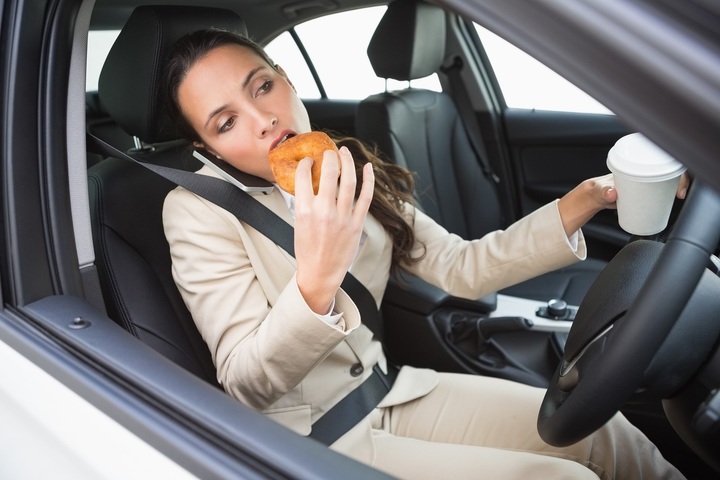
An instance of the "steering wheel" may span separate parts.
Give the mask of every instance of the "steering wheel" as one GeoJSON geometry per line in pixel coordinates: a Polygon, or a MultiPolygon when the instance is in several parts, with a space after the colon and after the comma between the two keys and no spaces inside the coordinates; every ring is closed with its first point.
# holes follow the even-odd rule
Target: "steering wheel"
{"type": "Polygon", "coordinates": [[[577,442],[602,426],[638,391],[652,394],[659,398],[667,398],[680,389],[699,368],[712,350],[720,332],[719,322],[707,322],[708,302],[718,304],[720,278],[705,268],[720,239],[720,195],[695,180],[672,232],[665,244],[643,240],[632,242],[625,246],[600,274],[581,304],[569,333],[564,354],[542,402],[538,418],[538,431],[543,440],[554,446],[564,446],[577,442]],[[707,285],[707,293],[696,293],[707,285]]]}

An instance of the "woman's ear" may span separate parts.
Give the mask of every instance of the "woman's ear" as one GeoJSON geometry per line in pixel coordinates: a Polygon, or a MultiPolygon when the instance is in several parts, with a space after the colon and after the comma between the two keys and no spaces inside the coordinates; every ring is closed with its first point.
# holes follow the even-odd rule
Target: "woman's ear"
{"type": "Polygon", "coordinates": [[[193,141],[193,147],[197,149],[201,149],[205,150],[220,159],[223,159],[216,152],[201,142],[197,141],[193,141]]]}

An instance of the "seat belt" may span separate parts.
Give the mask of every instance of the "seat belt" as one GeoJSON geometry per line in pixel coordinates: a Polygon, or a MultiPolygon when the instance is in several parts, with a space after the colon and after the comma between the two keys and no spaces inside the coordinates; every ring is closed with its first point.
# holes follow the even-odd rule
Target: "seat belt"
{"type": "Polygon", "coordinates": [[[377,363],[373,368],[373,374],[335,405],[324,415],[312,424],[312,430],[309,436],[329,446],[356,425],[372,411],[390,390],[398,374],[399,370],[392,365],[388,365],[388,373],[384,374],[377,363]],[[372,405],[372,409],[367,407],[372,405]]]}
{"type": "MultiPolygon", "coordinates": [[[[500,178],[494,171],[489,161],[489,157],[483,141],[480,135],[481,129],[468,92],[461,78],[461,72],[465,65],[461,57],[455,56],[450,65],[441,67],[441,71],[446,74],[450,82],[453,93],[453,100],[462,120],[468,138],[482,170],[494,190],[499,203],[501,223],[506,224],[508,218],[513,218],[512,212],[502,204],[503,195],[500,189],[500,178]]],[[[505,198],[506,202],[512,199],[505,198]]]]}
{"type": "Polygon", "coordinates": [[[492,169],[484,144],[478,136],[480,129],[469,95],[462,81],[460,74],[464,65],[462,59],[458,56],[455,56],[451,65],[441,67],[441,71],[447,75],[450,82],[453,93],[455,103],[462,118],[466,133],[475,152],[483,172],[490,181],[496,186],[500,183],[500,178],[492,169]]]}
{"type": "MultiPolygon", "coordinates": [[[[204,198],[232,213],[239,219],[257,230],[294,257],[294,231],[293,227],[264,205],[257,201],[248,193],[224,180],[178,169],[147,163],[134,158],[88,132],[87,137],[88,149],[136,163],[204,198]]],[[[382,322],[374,298],[367,288],[348,271],[341,286],[353,300],[361,315],[361,320],[372,332],[375,337],[382,342],[382,322]]]]}

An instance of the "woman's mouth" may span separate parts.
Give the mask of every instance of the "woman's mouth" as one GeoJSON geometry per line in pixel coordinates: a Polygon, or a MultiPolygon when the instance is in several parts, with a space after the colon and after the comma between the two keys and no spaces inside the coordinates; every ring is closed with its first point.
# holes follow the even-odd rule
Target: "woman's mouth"
{"type": "Polygon", "coordinates": [[[290,138],[297,135],[293,132],[288,132],[283,135],[277,139],[271,147],[271,150],[275,148],[281,144],[281,143],[290,138]]]}

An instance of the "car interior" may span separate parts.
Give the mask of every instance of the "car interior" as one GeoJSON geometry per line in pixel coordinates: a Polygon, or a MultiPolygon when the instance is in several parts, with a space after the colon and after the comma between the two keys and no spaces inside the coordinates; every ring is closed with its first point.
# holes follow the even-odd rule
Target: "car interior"
{"type": "MultiPolygon", "coordinates": [[[[513,220],[569,189],[575,180],[602,173],[605,149],[628,130],[617,119],[602,117],[580,128],[574,118],[540,112],[533,119],[509,110],[502,120],[510,142],[501,141],[497,133],[499,119],[490,108],[473,119],[463,106],[482,95],[483,85],[471,81],[478,54],[466,51],[478,40],[467,41],[469,25],[433,3],[398,0],[391,2],[366,51],[377,77],[408,82],[407,89],[383,91],[356,102],[309,99],[306,104],[315,128],[348,133],[378,147],[386,159],[416,172],[419,207],[450,231],[470,240],[507,225],[513,220]],[[538,136],[535,120],[554,119],[553,130],[578,128],[586,141],[555,136],[556,151],[532,140],[538,136]],[[562,159],[580,153],[594,161],[565,169],[556,181],[547,170],[558,172],[547,157],[559,152],[562,159]],[[434,73],[440,77],[444,92],[412,87],[412,81],[434,73]],[[522,171],[523,184],[511,180],[514,171],[522,171]]],[[[474,301],[452,297],[418,279],[405,276],[390,283],[382,308],[387,354],[393,362],[443,370],[502,377],[546,388],[562,354],[574,311],[609,260],[631,238],[608,226],[617,221],[609,212],[586,229],[592,258],[474,301]],[[410,343],[404,333],[411,324],[416,334],[410,343]],[[558,300],[565,304],[555,311],[549,302],[558,300]]],[[[115,157],[88,139],[87,175],[92,246],[100,289],[98,303],[124,331],[213,388],[219,388],[211,357],[172,279],[170,257],[161,222],[163,199],[177,185],[140,164],[115,157]]],[[[264,44],[295,25],[325,13],[323,1],[288,4],[282,16],[267,14],[279,2],[245,2],[236,9],[185,5],[136,5],[99,0],[88,22],[91,29],[122,28],[104,63],[96,92],[88,92],[85,99],[86,131],[142,162],[191,172],[200,168],[189,144],[179,139],[162,106],[160,78],[163,59],[180,36],[209,26],[247,33],[264,44]]],[[[655,441],[667,458],[690,473],[711,474],[664,420],[659,403],[628,405],[623,412],[655,441]]],[[[343,2],[343,8],[352,9],[367,2],[343,2]]]]}
{"type": "MultiPolygon", "coordinates": [[[[175,185],[144,168],[116,158],[110,158],[89,168],[90,201],[94,244],[104,297],[110,316],[139,338],[169,355],[179,363],[213,381],[214,368],[170,275],[170,259],[159,219],[165,194],[175,185]],[[118,193],[131,184],[141,194],[128,201],[118,193]],[[160,301],[146,302],[149,292],[160,301]]],[[[483,174],[452,99],[446,94],[419,89],[382,93],[358,103],[356,134],[418,174],[421,203],[433,217],[451,231],[469,239],[502,227],[502,213],[493,181],[483,174]],[[460,164],[458,174],[444,162],[449,158],[460,164]],[[459,178],[469,180],[463,191],[454,186],[459,178]],[[478,216],[470,222],[463,219],[478,216]]],[[[189,170],[198,169],[198,161],[191,157],[189,146],[174,136],[173,125],[163,112],[159,78],[161,65],[154,59],[164,58],[178,37],[209,25],[244,32],[243,22],[234,12],[197,7],[155,6],[135,9],[107,57],[99,79],[98,98],[112,120],[142,146],[132,151],[142,161],[189,170]]],[[[414,17],[443,36],[445,16],[439,7],[411,2],[396,2],[387,12],[374,37],[371,52],[393,52],[392,61],[371,56],[372,65],[388,64],[421,77],[440,68],[443,56],[442,42],[433,43],[434,52],[412,52],[422,44],[413,38],[417,29],[404,19],[414,17]],[[391,49],[381,41],[391,33],[395,42],[404,38],[408,47],[391,49]],[[404,58],[394,52],[406,51],[406,63],[418,58],[426,61],[424,65],[396,66],[404,58]]],[[[576,306],[606,262],[590,259],[584,262],[507,289],[503,294],[535,300],[561,299],[576,306]]],[[[462,304],[468,312],[482,315],[493,309],[497,299],[490,296],[479,303],[447,298],[427,311],[425,324],[432,328],[434,312],[445,303],[462,304]]],[[[395,310],[413,310],[412,292],[405,288],[404,302],[388,300],[395,310]]],[[[409,280],[424,295],[444,295],[418,279],[409,280]]],[[[410,80],[392,71],[383,71],[376,65],[379,76],[410,80]]],[[[510,330],[517,328],[515,322],[508,322],[510,330]]],[[[418,321],[413,314],[408,321],[418,321]]],[[[396,311],[392,318],[403,316],[396,311]]]]}

